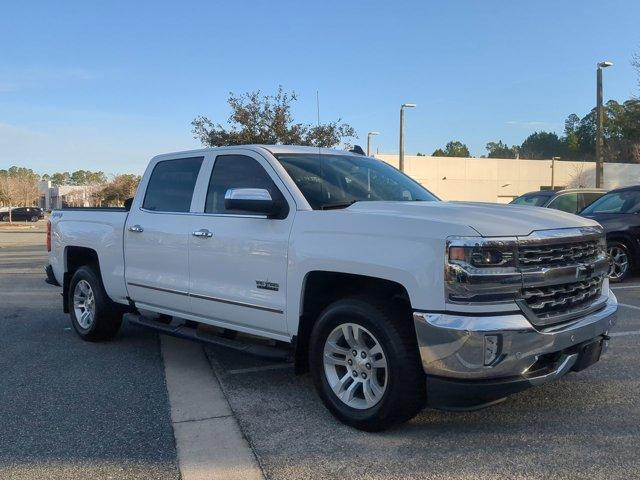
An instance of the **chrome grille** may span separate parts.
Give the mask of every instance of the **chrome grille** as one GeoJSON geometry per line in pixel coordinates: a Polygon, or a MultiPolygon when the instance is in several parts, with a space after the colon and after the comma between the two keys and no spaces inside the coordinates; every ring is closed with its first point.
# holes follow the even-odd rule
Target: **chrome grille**
{"type": "Polygon", "coordinates": [[[521,267],[551,267],[573,265],[594,261],[598,255],[598,240],[589,240],[585,241],[567,243],[544,245],[523,245],[518,248],[518,262],[521,267]]]}
{"type": "Polygon", "coordinates": [[[542,323],[549,324],[548,320],[576,312],[590,306],[601,294],[603,280],[604,276],[598,276],[587,280],[571,283],[558,285],[524,288],[522,292],[522,297],[528,307],[542,323]]]}

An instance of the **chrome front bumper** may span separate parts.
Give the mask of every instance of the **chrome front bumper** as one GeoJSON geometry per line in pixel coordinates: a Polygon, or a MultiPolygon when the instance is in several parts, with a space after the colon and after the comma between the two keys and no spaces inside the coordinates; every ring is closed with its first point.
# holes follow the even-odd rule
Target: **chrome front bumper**
{"type": "Polygon", "coordinates": [[[529,371],[543,355],[568,351],[573,347],[608,333],[616,321],[617,299],[610,290],[605,306],[600,310],[556,327],[536,328],[520,313],[514,314],[485,316],[441,313],[415,312],[413,316],[423,368],[427,375],[449,379],[475,381],[505,379],[524,379],[533,386],[557,378],[570,370],[570,364],[575,358],[567,360],[564,355],[556,369],[539,376],[528,375],[529,371]],[[486,365],[485,348],[485,336],[499,337],[499,353],[495,360],[486,365]]]}

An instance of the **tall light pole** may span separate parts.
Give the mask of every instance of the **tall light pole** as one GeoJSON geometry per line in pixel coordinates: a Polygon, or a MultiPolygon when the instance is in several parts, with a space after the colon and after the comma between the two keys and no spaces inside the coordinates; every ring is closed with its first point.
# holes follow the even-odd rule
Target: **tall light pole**
{"type": "Polygon", "coordinates": [[[400,114],[400,123],[399,146],[399,169],[404,172],[404,108],[415,108],[417,104],[409,103],[405,103],[401,105],[400,114]]]}
{"type": "Polygon", "coordinates": [[[603,100],[603,96],[602,73],[603,69],[611,66],[614,64],[608,61],[604,61],[597,64],[597,122],[596,145],[596,188],[602,187],[604,170],[603,165],[603,125],[604,121],[603,100]]]}
{"type": "Polygon", "coordinates": [[[555,190],[555,161],[561,159],[561,157],[552,157],[551,170],[551,191],[555,190]]]}
{"type": "Polygon", "coordinates": [[[379,135],[379,132],[374,132],[376,131],[372,132],[368,132],[367,137],[367,150],[366,152],[367,156],[370,156],[371,152],[371,140],[372,136],[379,135]]]}

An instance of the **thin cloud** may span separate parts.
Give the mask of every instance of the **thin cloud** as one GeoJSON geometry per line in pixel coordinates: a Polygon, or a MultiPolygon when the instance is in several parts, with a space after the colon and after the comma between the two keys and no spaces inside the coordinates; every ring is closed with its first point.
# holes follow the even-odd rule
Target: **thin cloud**
{"type": "Polygon", "coordinates": [[[529,129],[534,128],[555,128],[559,125],[558,123],[541,121],[507,121],[505,125],[516,127],[529,129]]]}
{"type": "Polygon", "coordinates": [[[88,69],[80,67],[66,67],[62,68],[40,67],[30,67],[28,68],[5,70],[0,71],[0,92],[9,92],[44,87],[53,84],[57,84],[71,82],[84,82],[93,80],[98,77],[94,72],[88,69]]]}

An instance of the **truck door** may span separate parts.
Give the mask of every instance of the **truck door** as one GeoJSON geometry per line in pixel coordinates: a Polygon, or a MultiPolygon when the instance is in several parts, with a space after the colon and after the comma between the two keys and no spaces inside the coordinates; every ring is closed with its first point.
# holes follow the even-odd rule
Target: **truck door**
{"type": "Polygon", "coordinates": [[[198,175],[203,162],[203,157],[174,158],[158,161],[139,187],[144,194],[136,196],[125,224],[124,239],[125,275],[129,295],[139,307],[155,310],[167,310],[177,314],[182,312],[190,314],[189,287],[189,256],[188,247],[190,239],[190,209],[198,175]]]}
{"type": "Polygon", "coordinates": [[[192,238],[189,257],[191,306],[194,314],[209,319],[214,323],[241,330],[284,335],[287,331],[285,319],[287,256],[289,235],[295,211],[293,199],[269,163],[258,153],[242,149],[225,151],[212,158],[211,164],[203,170],[203,175],[209,179],[198,213],[192,215],[192,238]],[[284,218],[275,219],[245,211],[225,209],[225,196],[228,190],[239,188],[263,189],[268,191],[272,199],[283,202],[286,213],[284,218]]]}

